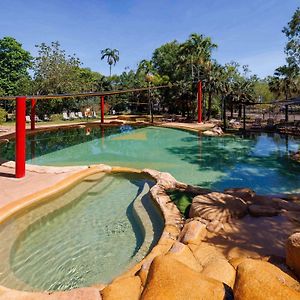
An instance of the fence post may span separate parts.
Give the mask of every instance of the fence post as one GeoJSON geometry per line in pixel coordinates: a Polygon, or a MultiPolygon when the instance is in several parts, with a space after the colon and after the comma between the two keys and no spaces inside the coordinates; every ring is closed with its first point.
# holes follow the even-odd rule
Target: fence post
{"type": "Polygon", "coordinates": [[[199,80],[198,84],[197,88],[198,87],[197,99],[198,101],[198,123],[201,123],[202,121],[202,82],[203,81],[199,80]]]}
{"type": "Polygon", "coordinates": [[[104,122],[104,96],[101,96],[101,124],[105,123],[104,122]]]}
{"type": "Polygon", "coordinates": [[[36,107],[36,101],[35,99],[31,99],[31,113],[30,117],[31,121],[31,130],[35,130],[35,123],[36,107]]]}
{"type": "Polygon", "coordinates": [[[16,135],[15,158],[15,177],[17,178],[21,178],[25,176],[25,170],[26,148],[26,122],[25,118],[26,114],[26,97],[17,97],[16,100],[16,135]]]}

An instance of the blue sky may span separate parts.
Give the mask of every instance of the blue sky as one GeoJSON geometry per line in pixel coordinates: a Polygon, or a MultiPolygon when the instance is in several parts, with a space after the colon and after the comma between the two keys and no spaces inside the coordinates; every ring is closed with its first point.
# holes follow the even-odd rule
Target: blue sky
{"type": "Polygon", "coordinates": [[[242,64],[248,64],[253,74],[257,74],[262,77],[273,74],[274,69],[285,62],[283,49],[287,40],[281,30],[287,24],[299,4],[299,0],[200,0],[147,0],[38,0],[0,0],[1,15],[0,22],[0,39],[4,36],[12,36],[22,43],[24,48],[35,55],[36,51],[35,45],[44,42],[59,41],[64,49],[70,54],[76,53],[83,63],[83,66],[107,75],[109,71],[107,64],[100,60],[100,50],[108,47],[120,49],[120,61],[113,69],[113,73],[121,73],[127,67],[135,69],[140,59],[150,59],[154,49],[165,43],[175,39],[182,43],[192,32],[201,33],[210,37],[220,47],[212,54],[221,64],[234,60],[242,64]]]}

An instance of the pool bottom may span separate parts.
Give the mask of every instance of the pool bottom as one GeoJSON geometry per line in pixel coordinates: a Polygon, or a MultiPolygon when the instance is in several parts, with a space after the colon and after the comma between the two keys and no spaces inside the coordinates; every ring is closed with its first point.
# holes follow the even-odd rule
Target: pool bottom
{"type": "Polygon", "coordinates": [[[97,283],[106,283],[134,264],[141,258],[139,250],[143,244],[144,256],[159,238],[163,227],[162,217],[157,209],[152,205],[147,193],[140,198],[150,206],[146,209],[150,214],[154,236],[146,248],[143,242],[145,233],[136,217],[133,207],[133,201],[147,185],[152,186],[153,182],[136,175],[102,175],[98,174],[87,178],[65,194],[41,206],[28,210],[0,226],[0,239],[6,247],[0,249],[1,265],[0,284],[11,288],[30,291],[49,290],[65,290],[78,287],[87,286],[97,283]]]}

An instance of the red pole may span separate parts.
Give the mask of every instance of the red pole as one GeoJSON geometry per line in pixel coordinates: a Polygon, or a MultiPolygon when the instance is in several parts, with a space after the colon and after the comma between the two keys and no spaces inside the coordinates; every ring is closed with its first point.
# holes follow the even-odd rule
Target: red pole
{"type": "Polygon", "coordinates": [[[101,124],[105,123],[104,122],[104,96],[101,96],[101,124]]]}
{"type": "Polygon", "coordinates": [[[198,123],[201,123],[202,121],[202,82],[201,79],[198,83],[198,92],[197,96],[198,104],[198,123]]]}
{"type": "Polygon", "coordinates": [[[31,130],[35,130],[35,123],[36,107],[36,101],[35,99],[31,99],[31,118],[30,116],[31,120],[31,130]]]}
{"type": "Polygon", "coordinates": [[[17,97],[16,100],[16,136],[15,159],[16,165],[15,174],[16,178],[21,178],[25,176],[25,170],[26,148],[26,124],[25,120],[26,110],[26,97],[17,97]]]}

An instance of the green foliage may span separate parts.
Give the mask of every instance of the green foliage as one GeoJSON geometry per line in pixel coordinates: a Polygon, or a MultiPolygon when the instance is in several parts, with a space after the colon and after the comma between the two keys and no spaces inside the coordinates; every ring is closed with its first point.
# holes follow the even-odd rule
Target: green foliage
{"type": "Polygon", "coordinates": [[[29,78],[28,69],[31,65],[31,57],[30,53],[23,49],[21,44],[17,42],[14,38],[10,37],[5,37],[2,39],[0,39],[0,89],[2,94],[7,95],[16,95],[18,91],[18,86],[20,81],[29,78]]]}
{"type": "Polygon", "coordinates": [[[296,9],[296,10],[292,17],[291,21],[288,24],[283,30],[288,40],[288,41],[285,48],[285,52],[287,56],[287,61],[289,66],[297,68],[299,73],[300,67],[300,7],[296,9]]]}
{"type": "Polygon", "coordinates": [[[181,213],[187,218],[189,217],[189,213],[190,207],[191,206],[194,195],[176,190],[174,191],[168,191],[167,193],[171,199],[176,205],[181,213]]]}
{"type": "Polygon", "coordinates": [[[6,121],[6,118],[7,114],[6,110],[5,110],[1,108],[0,109],[0,124],[1,124],[6,121]]]}
{"type": "Polygon", "coordinates": [[[116,64],[119,60],[119,50],[115,49],[106,48],[101,51],[102,57],[101,55],[101,59],[102,61],[105,57],[107,60],[108,65],[109,63],[110,75],[111,77],[111,66],[116,64]]]}
{"type": "Polygon", "coordinates": [[[267,80],[258,80],[254,85],[255,98],[263,103],[267,103],[275,99],[275,96],[270,89],[269,85],[267,80]]]}

